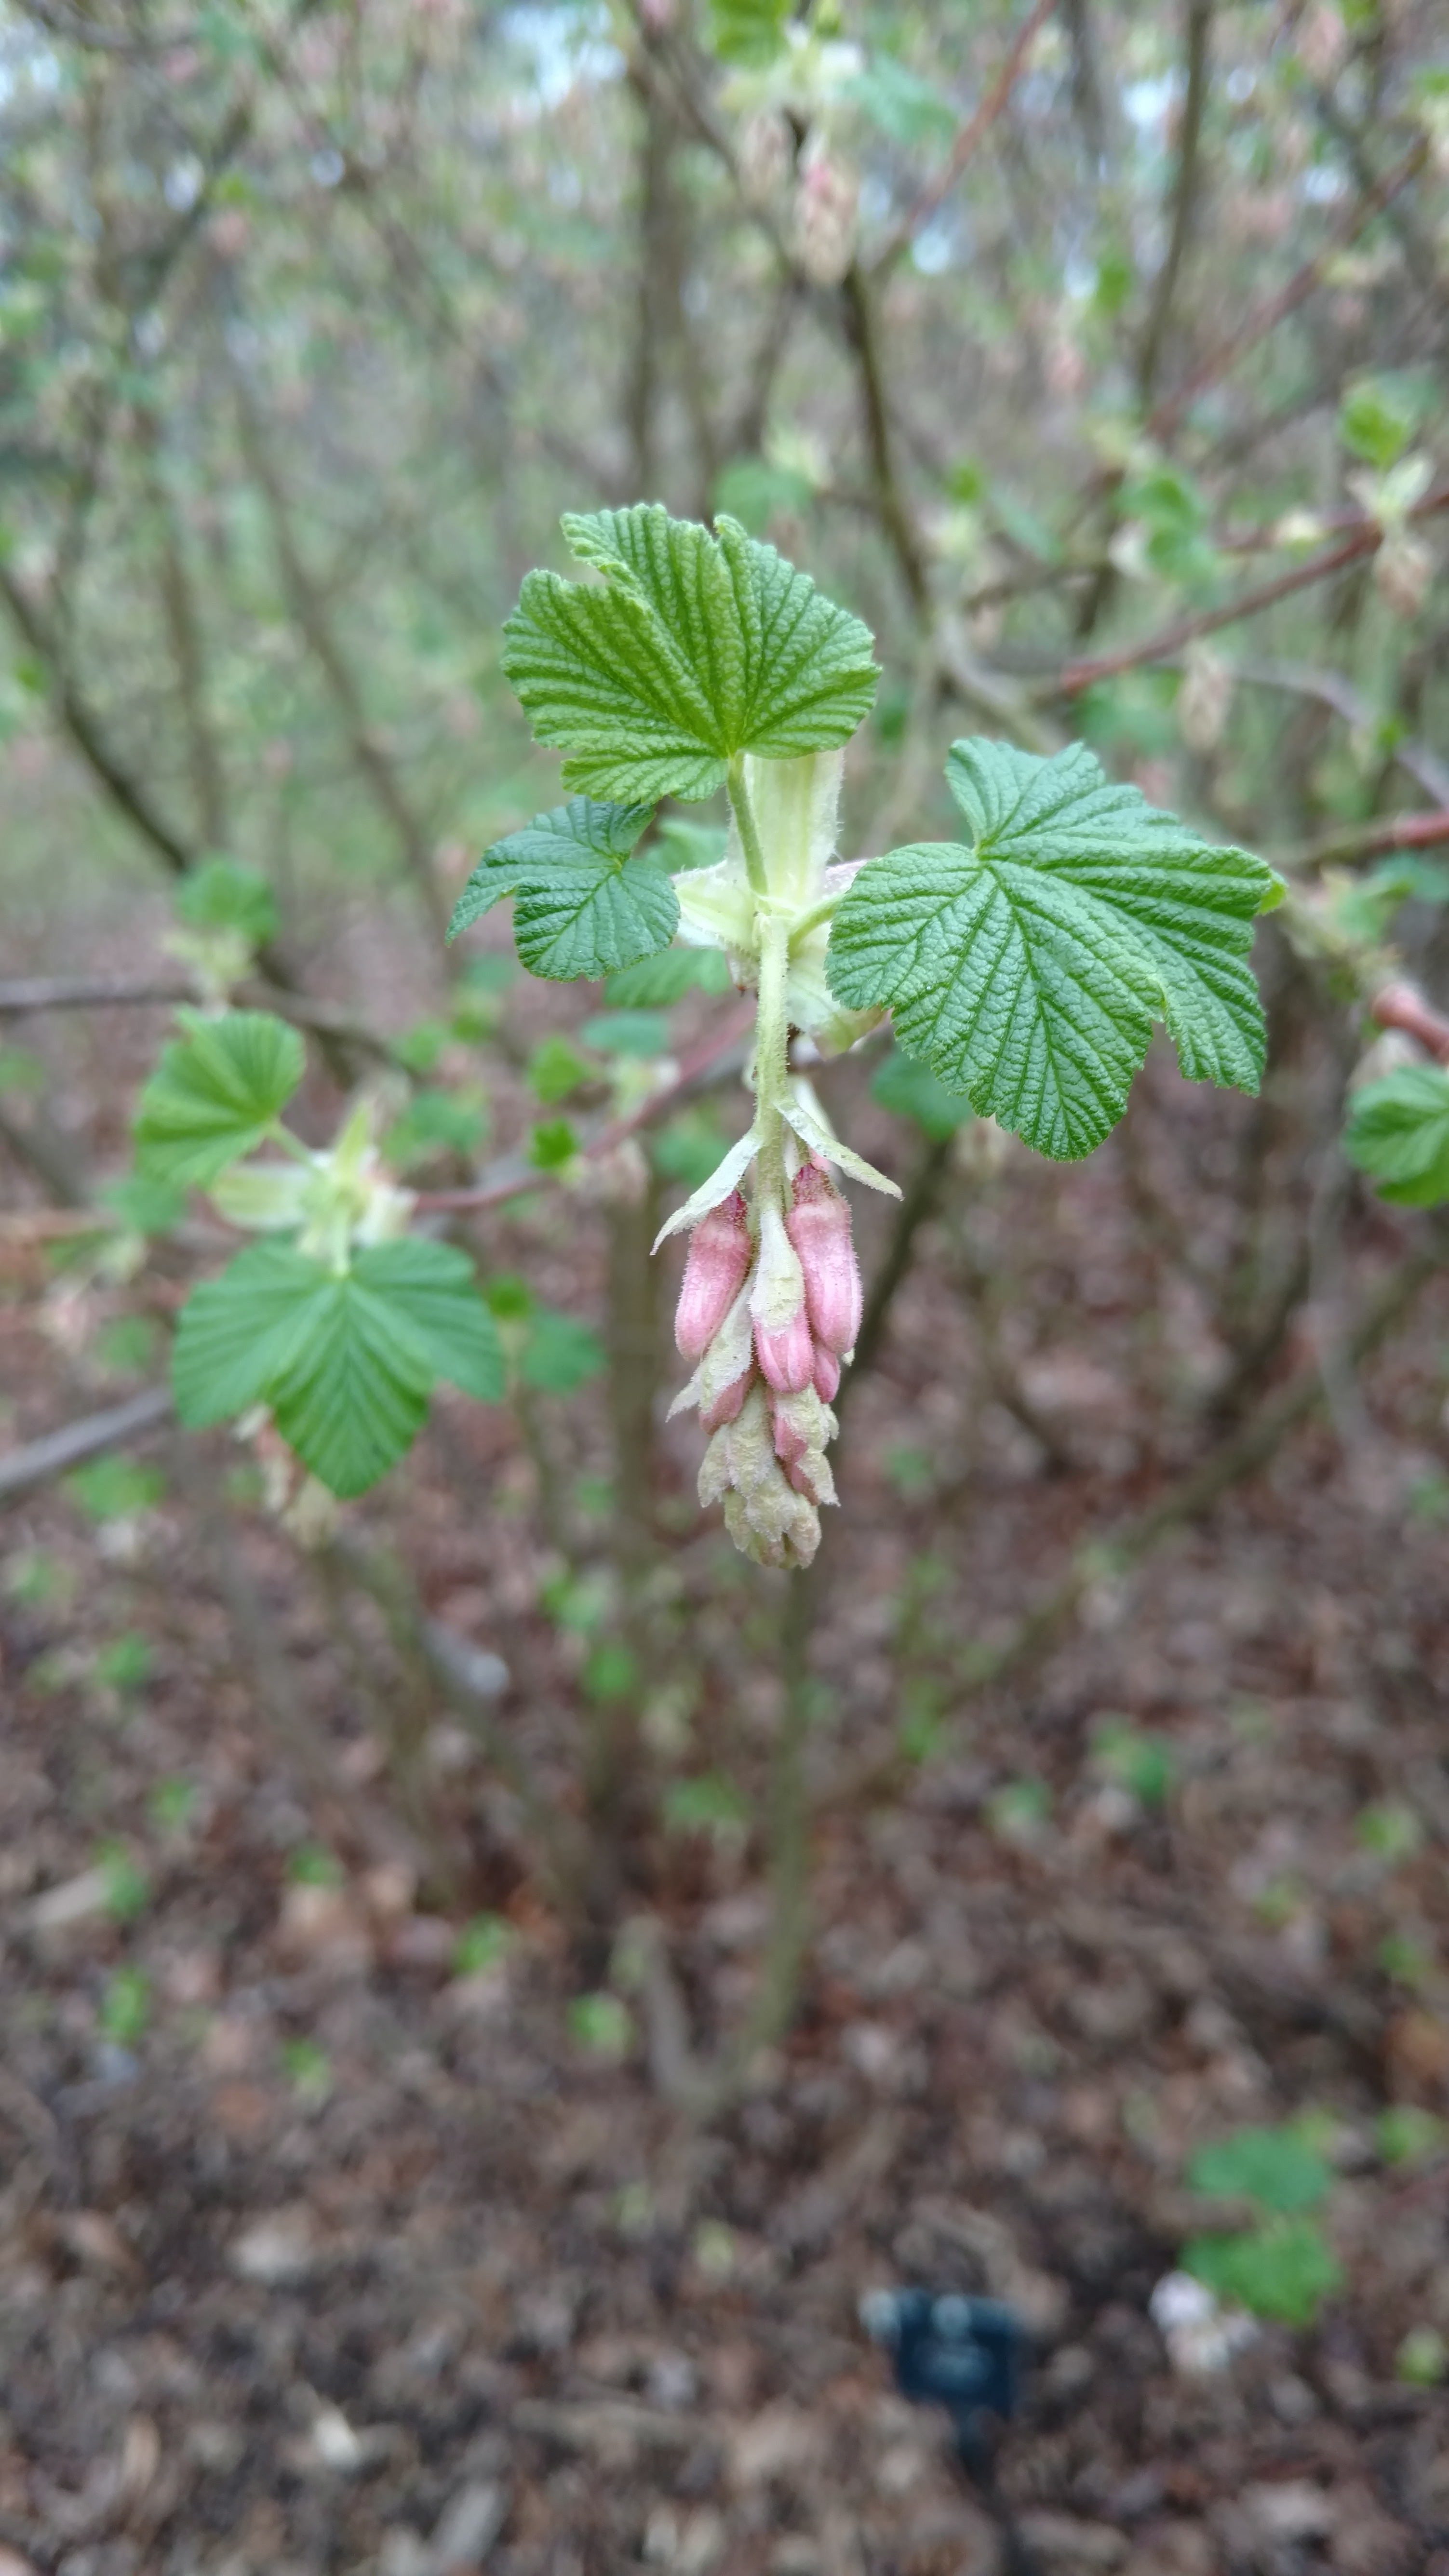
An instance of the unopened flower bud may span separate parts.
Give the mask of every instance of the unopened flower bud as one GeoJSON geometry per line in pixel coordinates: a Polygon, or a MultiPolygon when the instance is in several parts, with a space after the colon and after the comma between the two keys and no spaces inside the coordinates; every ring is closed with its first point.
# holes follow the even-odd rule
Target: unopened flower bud
{"type": "Polygon", "coordinates": [[[820,148],[809,155],[802,172],[795,203],[795,247],[800,266],[811,283],[822,288],[838,285],[850,269],[856,246],[858,185],[854,174],[844,162],[820,148]]]}
{"type": "Polygon", "coordinates": [[[1434,560],[1426,544],[1399,528],[1387,535],[1374,560],[1373,575],[1375,585],[1396,616],[1412,620],[1420,611],[1432,577],[1434,560]]]}
{"type": "Polygon", "coordinates": [[[761,1371],[771,1387],[783,1392],[803,1389],[812,1383],[815,1354],[805,1300],[805,1286],[801,1262],[789,1239],[780,1209],[770,1201],[761,1208],[759,1253],[750,1299],[755,1347],[761,1371]]]}
{"type": "Polygon", "coordinates": [[[748,1392],[738,1420],[719,1429],[711,1440],[699,1473],[699,1496],[704,1505],[722,1499],[727,1530],[738,1547],[760,1563],[793,1569],[810,1563],[817,1549],[821,1530],[812,1499],[792,1486],[774,1453],[772,1417],[763,1388],[757,1382],[748,1392]]]}
{"type": "Polygon", "coordinates": [[[694,1229],[680,1291],[675,1320],[675,1340],[680,1351],[688,1360],[699,1361],[722,1325],[746,1280],[752,1251],[745,1200],[737,1189],[718,1207],[708,1212],[694,1229]]]}
{"type": "Polygon", "coordinates": [[[861,1325],[864,1291],[853,1245],[849,1205],[820,1165],[812,1160],[801,1167],[794,1180],[794,1205],[786,1221],[787,1232],[801,1264],[807,1313],[814,1336],[841,1357],[852,1351],[861,1325]]]}
{"type": "Polygon", "coordinates": [[[824,1404],[830,1405],[838,1392],[841,1374],[841,1360],[822,1341],[815,1344],[815,1363],[813,1379],[814,1390],[824,1404]]]}
{"type": "Polygon", "coordinates": [[[833,1477],[825,1453],[826,1444],[838,1427],[833,1413],[821,1401],[812,1386],[800,1392],[774,1395],[771,1404],[774,1449],[793,1489],[816,1505],[833,1503],[836,1498],[833,1477]]]}

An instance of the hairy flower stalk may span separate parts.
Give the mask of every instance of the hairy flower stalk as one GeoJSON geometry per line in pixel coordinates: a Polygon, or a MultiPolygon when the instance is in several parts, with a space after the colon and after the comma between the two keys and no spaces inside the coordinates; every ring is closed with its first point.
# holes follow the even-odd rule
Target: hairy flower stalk
{"type": "Polygon", "coordinates": [[[698,1479],[701,1502],[720,1501],[735,1545],[760,1562],[789,1569],[809,1565],[820,1543],[819,1509],[837,1499],[826,1450],[838,1427],[831,1405],[860,1327],[862,1296],[848,1204],[829,1176],[830,1161],[879,1187],[894,1188],[835,1139],[808,1085],[789,1068],[791,1030],[805,1029],[827,1053],[852,1043],[877,1015],[843,1013],[824,984],[823,957],[831,913],[855,870],[832,864],[841,757],[827,753],[790,761],[743,761],[731,776],[732,830],[726,860],[679,883],[684,936],[727,949],[738,981],[757,986],[759,1002],[751,1080],[756,1106],[751,1130],[667,1229],[693,1231],[676,1316],[676,1341],[696,1371],[671,1410],[696,1406],[709,1439],[698,1479]]]}

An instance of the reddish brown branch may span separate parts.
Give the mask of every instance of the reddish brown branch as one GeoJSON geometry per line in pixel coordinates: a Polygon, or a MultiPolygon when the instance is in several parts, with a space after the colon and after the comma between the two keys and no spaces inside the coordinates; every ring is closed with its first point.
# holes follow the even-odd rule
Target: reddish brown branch
{"type": "Polygon", "coordinates": [[[1449,843],[1449,808],[1380,818],[1355,827],[1342,828],[1298,852],[1294,865],[1300,868],[1316,868],[1408,850],[1431,848],[1449,843]]]}
{"type": "Polygon", "coordinates": [[[1161,441],[1169,437],[1193,403],[1316,290],[1328,265],[1402,190],[1421,169],[1427,156],[1428,144],[1421,138],[1397,164],[1347,210],[1311,259],[1300,268],[1281,291],[1258,307],[1173,393],[1156,406],[1147,423],[1148,435],[1161,441]]]}
{"type": "Polygon", "coordinates": [[[1405,982],[1395,982],[1383,988],[1370,1005],[1371,1016],[1381,1027],[1397,1029],[1415,1038],[1441,1065],[1449,1066],[1449,1020],[1435,1010],[1413,986],[1405,982]]]}
{"type": "MultiPolygon", "coordinates": [[[[1341,543],[1222,607],[1202,612],[1133,645],[1124,646],[1115,652],[1070,663],[1040,693],[1044,698],[1073,697],[1100,680],[1180,652],[1194,640],[1252,616],[1283,599],[1326,578],[1365,555],[1376,551],[1384,533],[1376,521],[1366,519],[1341,543]]],[[[1449,507],[1448,484],[1427,495],[1412,515],[1419,517],[1449,507]]]]}
{"type": "MultiPolygon", "coordinates": [[[[581,1146],[581,1157],[588,1161],[601,1160],[636,1132],[676,1107],[700,1078],[723,1060],[748,1034],[754,1023],[754,1001],[727,1016],[680,1064],[673,1081],[625,1115],[607,1123],[581,1146]]],[[[419,1193],[417,1203],[421,1209],[437,1211],[482,1211],[546,1185],[549,1175],[531,1167],[501,1172],[495,1180],[470,1188],[419,1193]]]]}
{"type": "Polygon", "coordinates": [[[1005,108],[1021,72],[1033,38],[1052,13],[1057,0],[1037,0],[1008,53],[997,79],[961,130],[941,172],[920,191],[870,265],[872,278],[888,270],[909,246],[955,186],[980,143],[1005,108]]]}

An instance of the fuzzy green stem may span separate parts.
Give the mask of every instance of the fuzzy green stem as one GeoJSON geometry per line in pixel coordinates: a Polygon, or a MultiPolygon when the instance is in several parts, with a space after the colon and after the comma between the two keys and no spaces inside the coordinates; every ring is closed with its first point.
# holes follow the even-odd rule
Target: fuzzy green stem
{"type": "Polygon", "coordinates": [[[274,1143],[293,1160],[313,1170],[316,1166],[317,1156],[279,1120],[272,1120],[269,1124],[266,1132],[269,1140],[274,1143]]]}
{"type": "Polygon", "coordinates": [[[839,894],[832,894],[822,898],[805,912],[796,916],[790,928],[790,948],[792,952],[821,924],[832,919],[838,909],[841,898],[839,894]]]}
{"type": "Polygon", "coordinates": [[[755,894],[760,897],[768,893],[768,878],[763,850],[746,783],[743,754],[736,754],[729,764],[727,788],[730,803],[739,832],[749,883],[755,894]]]}
{"type": "Polygon", "coordinates": [[[783,1137],[780,1104],[787,1087],[789,1026],[786,996],[789,949],[789,925],[786,918],[763,910],[758,917],[760,940],[758,997],[755,1055],[755,1084],[761,1141],[757,1166],[761,1196],[782,1196],[784,1188],[783,1137]]]}

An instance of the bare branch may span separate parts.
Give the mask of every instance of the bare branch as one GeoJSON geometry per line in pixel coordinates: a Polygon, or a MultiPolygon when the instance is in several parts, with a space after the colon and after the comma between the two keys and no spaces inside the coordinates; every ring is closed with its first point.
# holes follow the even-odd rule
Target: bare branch
{"type": "Polygon", "coordinates": [[[869,265],[871,278],[880,277],[894,265],[933,216],[956,185],[982,140],[1005,108],[1018,79],[1035,36],[1053,12],[1057,0],[1037,0],[1012,45],[996,79],[958,135],[942,171],[921,190],[869,265]]]}
{"type": "Polygon", "coordinates": [[[0,1500],[13,1500],[89,1459],[142,1439],[169,1420],[174,1409],[170,1387],[153,1385],[119,1404],[78,1420],[0,1457],[0,1500]]]}
{"type": "Polygon", "coordinates": [[[1164,351],[1174,296],[1188,245],[1197,204],[1201,138],[1208,88],[1209,45],[1213,0],[1187,0],[1187,77],[1168,246],[1155,285],[1151,308],[1138,359],[1138,393],[1142,409],[1150,408],[1164,351]]]}
{"type": "MultiPolygon", "coordinates": [[[[1194,640],[1252,616],[1283,599],[1332,576],[1345,566],[1377,551],[1384,534],[1376,521],[1365,520],[1355,532],[1339,544],[1225,606],[1196,614],[1151,637],[1113,652],[1071,663],[1035,693],[1044,701],[1077,695],[1096,682],[1147,664],[1171,658],[1194,640]]],[[[1449,485],[1442,485],[1419,504],[1413,515],[1419,518],[1449,507],[1449,485]]]]}

